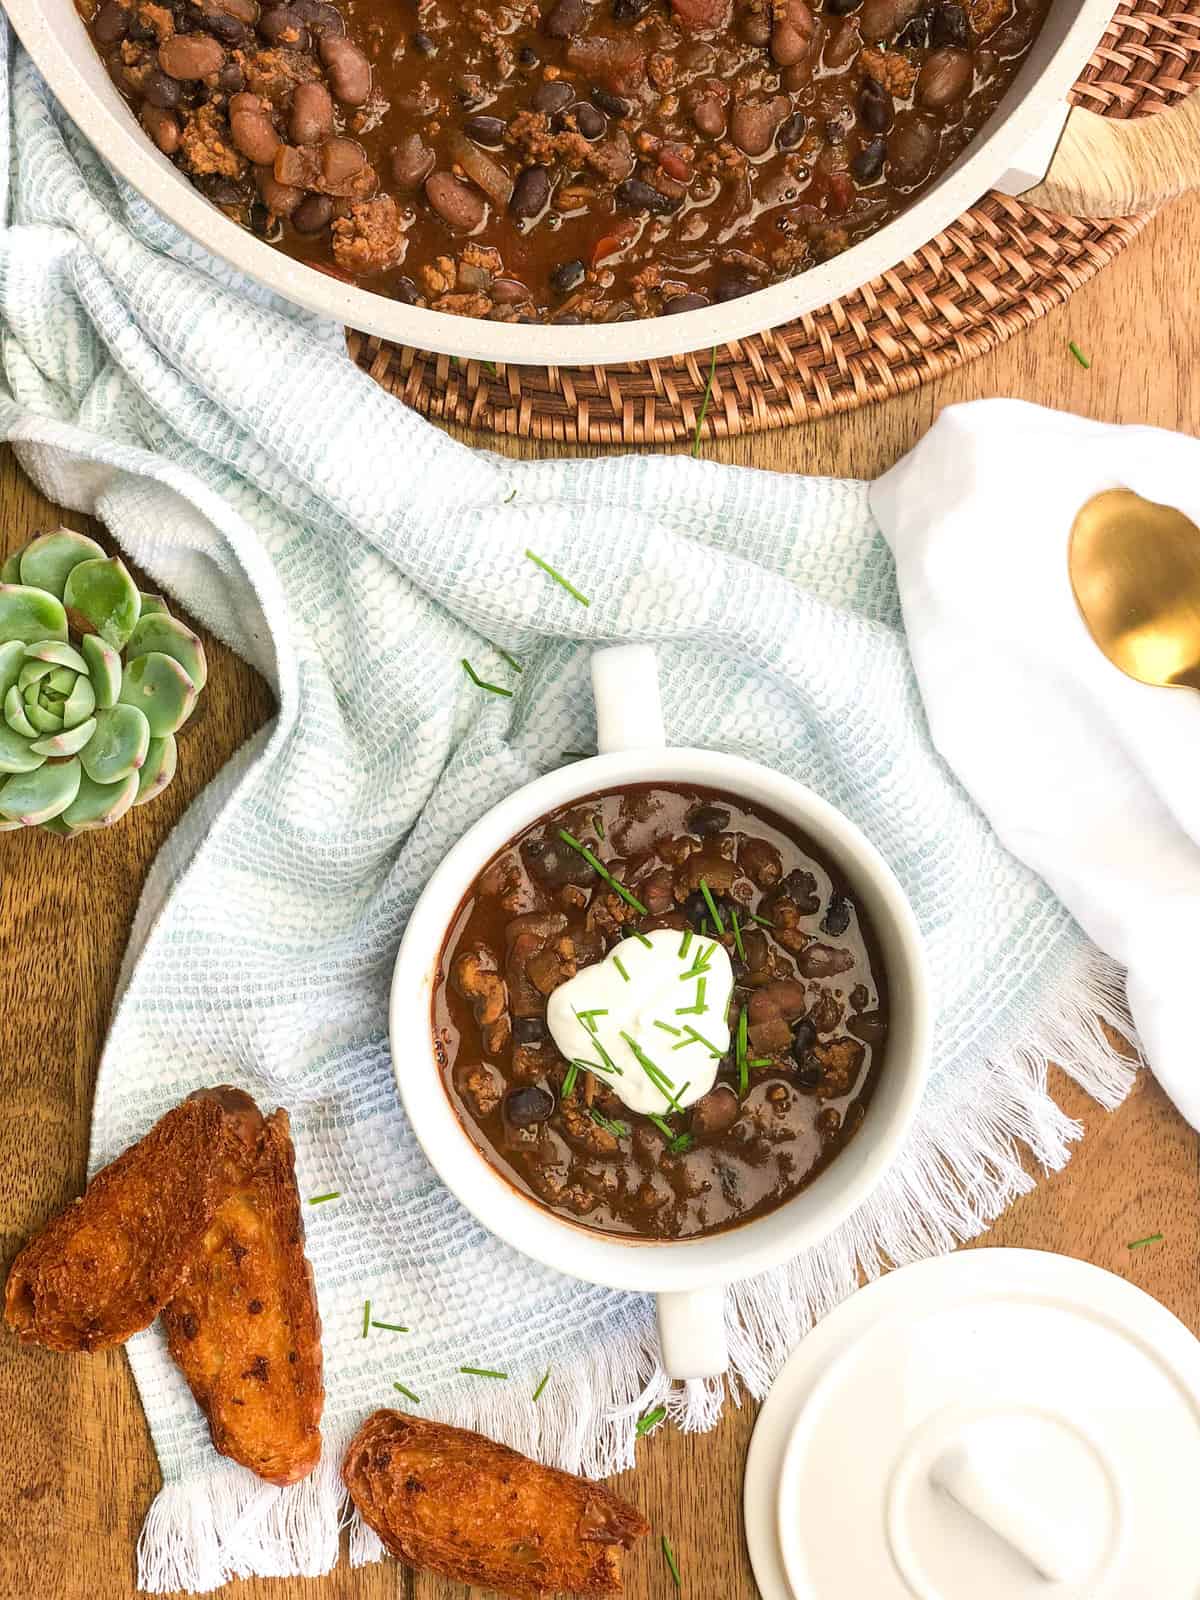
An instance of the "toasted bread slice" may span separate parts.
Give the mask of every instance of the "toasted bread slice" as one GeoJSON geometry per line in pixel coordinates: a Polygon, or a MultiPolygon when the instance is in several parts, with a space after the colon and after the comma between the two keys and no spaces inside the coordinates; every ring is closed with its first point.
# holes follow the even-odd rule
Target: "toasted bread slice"
{"type": "Polygon", "coordinates": [[[620,1554],[650,1530],[639,1512],[600,1485],[542,1465],[479,1434],[384,1409],[367,1417],[348,1447],[341,1473],[355,1506],[392,1554],[414,1567],[460,1582],[493,1588],[515,1600],[541,1600],[564,1591],[593,1600],[622,1594],[620,1554]]]}
{"type": "Polygon", "coordinates": [[[229,1088],[190,1098],[162,1117],[143,1138],[97,1174],[82,1196],[58,1215],[20,1251],[10,1270],[5,1293],[5,1319],[22,1340],[64,1351],[93,1351],[121,1343],[150,1324],[178,1288],[207,1228],[229,1191],[256,1136],[257,1111],[249,1097],[229,1088]]]}
{"type": "Polygon", "coordinates": [[[324,1397],[319,1319],[311,1269],[304,1253],[303,1232],[287,1112],[278,1109],[265,1121],[255,1150],[247,1153],[238,1184],[217,1211],[196,1250],[185,1282],[162,1312],[170,1350],[207,1417],[214,1447],[270,1482],[284,1485],[309,1475],[321,1455],[320,1422],[324,1397]]]}

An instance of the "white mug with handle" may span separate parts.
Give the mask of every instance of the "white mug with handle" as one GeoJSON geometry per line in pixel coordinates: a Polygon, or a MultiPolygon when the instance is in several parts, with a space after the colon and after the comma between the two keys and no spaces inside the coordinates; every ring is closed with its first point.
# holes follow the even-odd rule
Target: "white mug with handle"
{"type": "Polygon", "coordinates": [[[536,779],[488,811],[444,857],[418,900],[403,938],[392,980],[389,1019],[392,1056],[402,1100],[417,1138],[441,1179],[482,1224],[519,1251],[568,1275],[622,1290],[656,1294],[663,1369],[674,1379],[717,1377],[727,1369],[725,1286],[784,1262],[823,1239],[867,1197],[899,1153],[916,1112],[928,1071],[931,1002],[920,933],[907,899],[887,864],[855,825],[806,787],[755,762],[713,751],[666,746],[654,653],[646,645],[602,648],[592,658],[599,754],[536,779]],[[508,1182],[468,1134],[446,1092],[434,1046],[432,1003],[442,947],[458,906],[490,858],[542,816],[587,795],[647,782],[717,789],[751,806],[768,809],[804,832],[840,866],[877,933],[888,985],[890,1024],[884,1060],[862,1124],[847,1146],[807,1187],[771,1212],[730,1230],[687,1240],[636,1239],[607,1234],[556,1214],[508,1182]]]}

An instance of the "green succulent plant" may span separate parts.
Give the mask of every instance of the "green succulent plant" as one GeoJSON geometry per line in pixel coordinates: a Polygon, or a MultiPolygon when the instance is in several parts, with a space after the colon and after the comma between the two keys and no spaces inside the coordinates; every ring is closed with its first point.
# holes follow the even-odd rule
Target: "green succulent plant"
{"type": "Polygon", "coordinates": [[[0,831],[39,824],[63,836],[111,825],[132,806],[145,803],[166,789],[176,771],[176,733],[191,714],[206,680],[205,653],[198,637],[170,614],[161,598],[140,593],[125,566],[85,535],[63,529],[37,536],[0,566],[0,831]]]}

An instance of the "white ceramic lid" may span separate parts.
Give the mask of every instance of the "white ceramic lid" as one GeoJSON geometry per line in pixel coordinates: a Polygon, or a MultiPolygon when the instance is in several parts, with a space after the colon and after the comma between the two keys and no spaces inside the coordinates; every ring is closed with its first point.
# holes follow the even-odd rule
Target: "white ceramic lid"
{"type": "Polygon", "coordinates": [[[852,1297],[816,1327],[793,1354],[764,1405],[748,1459],[745,1497],[748,1541],[764,1600],[1137,1600],[1196,1600],[1200,1593],[1200,1541],[1193,1508],[1200,1471],[1200,1342],[1160,1304],[1118,1277],[1076,1260],[1039,1252],[988,1249],[952,1255],[895,1272],[852,1297]]]}

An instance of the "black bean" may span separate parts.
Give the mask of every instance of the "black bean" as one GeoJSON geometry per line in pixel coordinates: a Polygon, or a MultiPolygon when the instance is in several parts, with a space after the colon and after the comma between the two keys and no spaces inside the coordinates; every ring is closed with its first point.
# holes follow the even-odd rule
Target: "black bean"
{"type": "Polygon", "coordinates": [[[693,292],[671,298],[663,303],[663,311],[664,315],[673,315],[700,309],[707,307],[709,303],[703,294],[693,292]]]}
{"type": "Polygon", "coordinates": [[[217,79],[218,88],[226,94],[231,96],[242,91],[245,85],[244,73],[239,65],[235,62],[229,62],[221,69],[217,79]]]}
{"type": "Polygon", "coordinates": [[[825,13],[837,16],[845,15],[855,10],[861,4],[863,0],[825,0],[825,13]]]}
{"type": "Polygon", "coordinates": [[[214,11],[210,13],[197,12],[196,25],[202,27],[227,47],[234,48],[243,43],[247,32],[246,24],[236,17],[221,11],[214,11]]]}
{"type": "Polygon", "coordinates": [[[540,59],[536,51],[528,46],[522,46],[518,52],[517,61],[522,67],[531,68],[537,65],[540,59]]]}
{"type": "Polygon", "coordinates": [[[544,166],[535,165],[525,169],[516,179],[508,207],[516,217],[531,218],[538,216],[545,209],[550,197],[550,182],[548,170],[544,166]]]}
{"type": "Polygon", "coordinates": [[[640,179],[629,178],[617,185],[614,197],[619,207],[632,211],[644,210],[658,215],[674,213],[681,202],[665,195],[640,179]]]}
{"type": "Polygon", "coordinates": [[[261,35],[271,45],[280,45],[303,52],[308,52],[311,42],[308,28],[301,18],[287,6],[274,6],[264,11],[259,19],[258,28],[261,35]]]}
{"type": "Polygon", "coordinates": [[[591,99],[594,104],[610,116],[619,119],[624,118],[630,115],[630,104],[622,98],[601,87],[594,87],[591,92],[591,99]]]}
{"type": "Polygon", "coordinates": [[[543,21],[543,29],[550,37],[562,39],[570,37],[582,31],[588,16],[587,0],[557,0],[543,21]]]}
{"type": "Polygon", "coordinates": [[[853,114],[848,107],[838,107],[825,121],[825,134],[827,142],[831,145],[839,145],[844,143],[853,121],[853,114]]]}
{"type": "Polygon", "coordinates": [[[611,13],[614,20],[620,23],[630,23],[639,19],[648,10],[649,0],[612,0],[611,13]]]}
{"type": "Polygon", "coordinates": [[[806,118],[803,113],[797,112],[787,118],[778,130],[776,137],[777,145],[782,149],[790,149],[799,143],[803,137],[806,129],[806,118]]]}
{"type": "MultiPolygon", "coordinates": [[[[708,903],[702,891],[696,890],[687,896],[681,909],[695,930],[707,932],[710,936],[716,933],[708,903]]],[[[726,932],[732,928],[732,913],[736,908],[728,896],[718,894],[711,896],[726,932]]]]}
{"type": "Polygon", "coordinates": [[[198,180],[197,185],[211,202],[222,207],[238,207],[243,203],[244,197],[237,184],[224,175],[210,175],[198,180]]]}
{"type": "Polygon", "coordinates": [[[539,1016],[527,1016],[523,1017],[515,1017],[512,1022],[512,1035],[514,1043],[521,1046],[531,1046],[540,1044],[548,1037],[548,1028],[545,1019],[539,1016]]]}
{"type": "Polygon", "coordinates": [[[165,110],[172,110],[179,106],[182,96],[182,86],[178,81],[170,77],[156,66],[147,75],[142,86],[143,97],[152,105],[165,110]]]}
{"type": "Polygon", "coordinates": [[[117,3],[117,0],[106,0],[97,12],[93,22],[93,31],[98,43],[104,46],[110,46],[124,39],[129,32],[131,20],[131,12],[128,7],[117,3]]]}
{"type": "Polygon", "coordinates": [[[419,53],[427,57],[431,57],[437,55],[437,43],[427,32],[419,31],[412,35],[413,46],[419,53]]]}
{"type": "Polygon", "coordinates": [[[865,144],[850,161],[850,170],[857,183],[865,185],[876,182],[882,174],[887,151],[886,141],[880,136],[865,144]]]}
{"type": "Polygon", "coordinates": [[[311,192],[300,204],[292,214],[291,219],[292,225],[298,233],[305,235],[314,235],[326,230],[333,218],[333,200],[328,196],[311,192]]]}
{"type": "MultiPolygon", "coordinates": [[[[420,293],[414,281],[406,276],[402,276],[395,281],[391,291],[395,298],[406,304],[413,305],[417,304],[420,298],[420,293]]],[[[516,1031],[516,1026],[514,1022],[514,1038],[516,1031]]]]}
{"type": "Polygon", "coordinates": [[[283,236],[282,222],[271,213],[265,205],[256,201],[250,208],[250,228],[257,235],[270,243],[277,243],[283,236]]]}
{"type": "MultiPolygon", "coordinates": [[[[826,912],[821,924],[822,931],[835,937],[839,937],[846,932],[851,920],[851,909],[849,904],[841,894],[835,891],[832,895],[826,912]]],[[[883,141],[874,141],[882,146],[883,141]]],[[[882,154],[879,161],[882,163],[882,154]]]]}
{"type": "Polygon", "coordinates": [[[909,21],[900,31],[896,38],[895,45],[896,50],[923,48],[928,47],[930,34],[930,19],[928,13],[920,13],[909,21]]]}
{"type": "Polygon", "coordinates": [[[893,118],[893,100],[891,94],[873,78],[867,77],[863,82],[858,103],[858,117],[864,128],[873,133],[884,133],[890,128],[893,118]]]}
{"type": "Polygon", "coordinates": [[[688,832],[700,838],[723,832],[729,825],[732,816],[728,808],[712,804],[701,804],[687,813],[686,824],[688,832]]]}
{"type": "Polygon", "coordinates": [[[542,83],[531,97],[531,104],[534,110],[549,115],[565,109],[575,99],[575,93],[571,85],[561,80],[553,80],[542,83]]]}
{"type": "Polygon", "coordinates": [[[552,322],[556,325],[581,325],[583,320],[581,316],[575,313],[571,313],[563,312],[552,317],[552,322]]]}
{"type": "Polygon", "coordinates": [[[503,143],[506,126],[504,120],[498,117],[486,115],[474,115],[464,122],[464,131],[475,143],[488,148],[497,148],[503,143]]]}
{"type": "Polygon", "coordinates": [[[731,300],[742,297],[755,291],[759,286],[755,280],[744,274],[726,274],[718,281],[714,294],[717,303],[725,303],[731,300]]]}
{"type": "Polygon", "coordinates": [[[566,294],[572,291],[582,283],[585,276],[585,269],[582,260],[575,259],[560,264],[550,274],[550,285],[557,293],[566,294]]]}
{"type": "Polygon", "coordinates": [[[972,40],[967,13],[963,6],[950,0],[943,0],[933,11],[931,26],[931,41],[935,46],[968,49],[972,40]]]}
{"type": "Polygon", "coordinates": [[[537,1085],[527,1085],[511,1089],[505,1097],[504,1112],[507,1119],[514,1127],[530,1127],[546,1121],[553,1112],[555,1104],[553,1095],[547,1090],[537,1085]]]}
{"type": "Polygon", "coordinates": [[[345,32],[345,22],[338,8],[325,0],[292,0],[292,10],[309,25],[311,31],[319,36],[328,33],[342,36],[345,32]]]}
{"type": "Polygon", "coordinates": [[[607,129],[608,123],[604,113],[592,104],[585,102],[575,107],[573,113],[579,133],[587,140],[593,141],[603,136],[607,129]]]}

